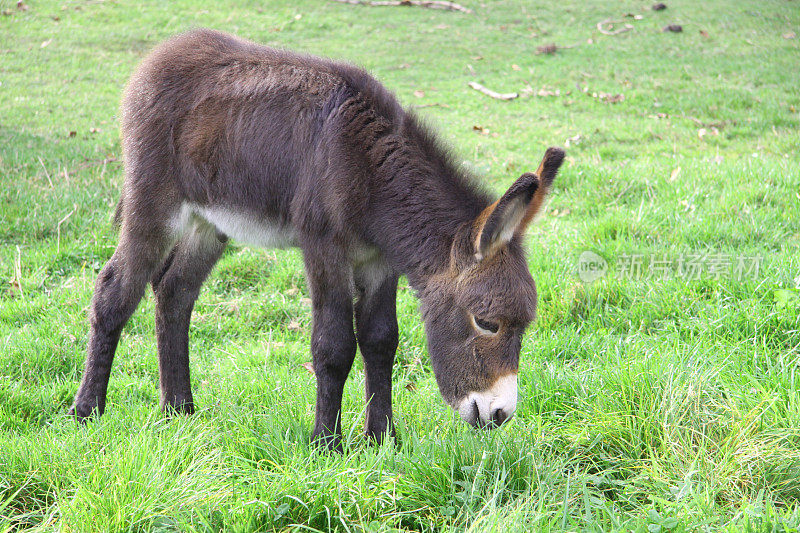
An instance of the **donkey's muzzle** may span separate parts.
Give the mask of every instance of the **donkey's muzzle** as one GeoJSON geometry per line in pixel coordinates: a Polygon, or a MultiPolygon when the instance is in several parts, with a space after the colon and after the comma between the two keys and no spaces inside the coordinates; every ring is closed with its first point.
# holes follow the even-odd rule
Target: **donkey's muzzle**
{"type": "Polygon", "coordinates": [[[464,421],[474,426],[490,429],[499,426],[513,417],[517,403],[517,374],[510,374],[498,379],[488,390],[471,393],[457,403],[457,410],[464,421]]]}

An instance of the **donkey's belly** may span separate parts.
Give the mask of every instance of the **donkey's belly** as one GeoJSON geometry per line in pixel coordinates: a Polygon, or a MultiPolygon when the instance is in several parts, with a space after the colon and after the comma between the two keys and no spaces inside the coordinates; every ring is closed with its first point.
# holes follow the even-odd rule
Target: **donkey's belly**
{"type": "Polygon", "coordinates": [[[226,207],[216,206],[210,207],[187,204],[186,207],[190,213],[206,221],[215,227],[221,233],[236,241],[249,245],[268,248],[289,248],[297,245],[293,229],[276,221],[243,212],[238,212],[226,207]]]}

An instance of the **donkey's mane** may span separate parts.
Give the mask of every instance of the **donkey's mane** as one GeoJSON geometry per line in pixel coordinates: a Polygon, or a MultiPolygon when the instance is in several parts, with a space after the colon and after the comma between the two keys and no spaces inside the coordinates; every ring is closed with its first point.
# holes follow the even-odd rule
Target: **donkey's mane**
{"type": "Polygon", "coordinates": [[[489,197],[473,176],[466,172],[455,161],[456,156],[450,147],[444,144],[432,127],[424,122],[413,109],[401,107],[395,95],[389,91],[365,70],[350,64],[331,60],[330,64],[332,68],[342,79],[347,86],[358,92],[361,97],[365,99],[381,118],[390,122],[396,127],[395,133],[401,134],[407,142],[401,157],[414,159],[413,164],[425,164],[434,173],[430,179],[436,179],[452,191],[460,193],[466,201],[477,200],[477,204],[473,207],[479,211],[485,207],[484,201],[489,197]]]}
{"type": "Polygon", "coordinates": [[[441,142],[432,129],[410,109],[403,109],[394,95],[364,70],[345,63],[330,61],[330,69],[343,80],[337,110],[347,117],[348,124],[358,123],[365,135],[358,135],[355,144],[360,151],[366,147],[374,173],[370,181],[380,189],[373,194],[395,199],[402,198],[402,202],[378,202],[384,209],[371,223],[372,229],[365,237],[379,245],[389,257],[396,256],[403,272],[408,273],[413,285],[416,273],[426,277],[444,266],[440,259],[449,257],[448,249],[459,227],[474,220],[492,200],[472,175],[456,163],[454,153],[441,142]],[[389,209],[395,206],[403,206],[394,213],[389,209]]]}

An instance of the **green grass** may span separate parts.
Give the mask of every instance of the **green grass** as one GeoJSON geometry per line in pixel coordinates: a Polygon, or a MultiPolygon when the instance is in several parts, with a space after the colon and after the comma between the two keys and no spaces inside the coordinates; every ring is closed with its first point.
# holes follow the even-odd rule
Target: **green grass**
{"type": "Polygon", "coordinates": [[[401,7],[366,7],[327,2],[161,2],[28,0],[27,12],[1,0],[0,31],[0,530],[121,531],[391,530],[550,531],[797,531],[800,526],[800,353],[800,299],[793,280],[800,274],[800,70],[800,38],[800,12],[796,1],[669,1],[667,11],[652,12],[648,1],[550,3],[464,0],[474,15],[401,7]],[[573,139],[546,213],[528,233],[529,263],[540,290],[539,320],[524,340],[520,377],[521,404],[513,422],[490,434],[465,427],[441,401],[429,365],[416,300],[405,282],[399,293],[400,344],[393,382],[400,444],[372,447],[363,442],[363,366],[356,362],[343,399],[347,452],[342,455],[323,454],[308,444],[313,419],[314,377],[299,365],[309,360],[310,315],[300,253],[229,247],[197,302],[191,330],[192,372],[198,415],[166,422],[159,412],[152,297],[147,297],[124,331],[111,380],[107,414],[84,428],[65,417],[82,372],[88,326],[86,314],[95,277],[117,242],[110,220],[122,181],[117,109],[122,88],[134,66],[154,44],[173,34],[199,25],[223,29],[265,43],[351,60],[365,66],[438,129],[469,167],[499,193],[524,171],[534,170],[545,147],[573,139]],[[745,276],[651,276],[629,279],[616,267],[631,254],[675,260],[694,253],[726,258],[760,257],[760,269],[745,276]],[[578,279],[578,257],[586,249],[603,255],[611,273],[588,286],[578,279]],[[507,102],[492,100],[466,87],[471,79],[504,93],[530,87],[534,95],[507,102]],[[633,30],[614,36],[601,35],[595,25],[608,18],[633,24],[633,30]],[[535,54],[537,45],[578,45],[550,55],[535,54]],[[591,93],[624,94],[624,101],[609,104],[591,93]],[[670,22],[684,25],[680,34],[659,31],[670,22]]]}

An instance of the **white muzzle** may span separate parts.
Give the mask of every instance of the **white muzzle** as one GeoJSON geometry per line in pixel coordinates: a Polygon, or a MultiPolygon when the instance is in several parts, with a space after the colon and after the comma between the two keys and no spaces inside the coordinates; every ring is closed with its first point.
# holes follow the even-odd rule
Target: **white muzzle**
{"type": "Polygon", "coordinates": [[[473,426],[486,427],[497,427],[512,417],[516,409],[518,394],[516,374],[509,374],[498,379],[489,389],[479,392],[472,392],[458,402],[456,408],[462,419],[473,426]]]}

